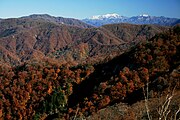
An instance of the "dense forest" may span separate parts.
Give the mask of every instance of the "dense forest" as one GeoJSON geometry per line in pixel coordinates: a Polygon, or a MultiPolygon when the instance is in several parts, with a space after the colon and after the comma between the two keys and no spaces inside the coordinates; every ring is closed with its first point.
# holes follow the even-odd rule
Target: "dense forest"
{"type": "MultiPolygon", "coordinates": [[[[0,119],[8,120],[15,119],[13,120],[40,119],[49,119],[58,118],[71,119],[75,118],[74,116],[81,118],[89,116],[106,107],[122,102],[131,105],[140,100],[144,100],[143,90],[148,86],[151,93],[148,98],[156,98],[163,95],[167,95],[169,91],[174,89],[179,92],[180,88],[180,27],[178,25],[163,33],[156,34],[154,37],[145,41],[141,42],[122,55],[116,57],[111,60],[107,60],[99,64],[89,64],[74,66],[70,65],[67,63],[63,65],[57,62],[42,61],[42,62],[31,61],[25,62],[20,65],[11,67],[4,64],[0,64],[0,119]],[[136,97],[132,99],[133,96],[137,96],[136,97]]],[[[174,115],[174,113],[178,108],[178,104],[175,104],[169,114],[169,117],[174,115]]],[[[156,118],[158,118],[158,114],[154,113],[156,118]]]]}

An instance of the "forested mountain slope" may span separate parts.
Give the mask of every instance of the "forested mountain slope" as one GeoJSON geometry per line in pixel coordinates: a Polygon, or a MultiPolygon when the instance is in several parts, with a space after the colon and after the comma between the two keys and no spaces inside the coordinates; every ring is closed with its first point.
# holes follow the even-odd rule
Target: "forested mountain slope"
{"type": "MultiPolygon", "coordinates": [[[[156,34],[155,36],[136,45],[126,52],[112,59],[108,59],[100,64],[90,64],[75,66],[68,64],[61,65],[61,64],[57,62],[51,63],[47,61],[41,62],[35,61],[35,60],[26,62],[21,65],[14,67],[9,67],[4,64],[1,64],[0,69],[0,118],[5,119],[52,119],[56,118],[67,119],[84,118],[110,105],[121,102],[129,104],[129,106],[139,101],[144,100],[143,89],[149,82],[149,98],[155,99],[161,96],[165,96],[174,89],[178,93],[180,87],[179,71],[180,67],[179,65],[180,61],[179,54],[180,43],[179,39],[180,35],[180,28],[178,25],[162,33],[156,34]]],[[[178,108],[178,100],[177,98],[169,109],[171,110],[167,117],[169,118],[174,115],[178,108]]],[[[159,118],[159,116],[156,110],[160,107],[156,105],[157,109],[151,109],[153,119],[159,118]]],[[[139,111],[132,111],[130,110],[128,114],[135,115],[130,119],[141,118],[141,116],[136,116],[139,111]]],[[[119,118],[126,119],[126,114],[122,114],[119,118]]],[[[147,118],[146,112],[140,114],[146,118],[147,118]]],[[[144,106],[142,111],[146,111],[144,106]]],[[[177,93],[175,98],[179,97],[177,93]]]]}

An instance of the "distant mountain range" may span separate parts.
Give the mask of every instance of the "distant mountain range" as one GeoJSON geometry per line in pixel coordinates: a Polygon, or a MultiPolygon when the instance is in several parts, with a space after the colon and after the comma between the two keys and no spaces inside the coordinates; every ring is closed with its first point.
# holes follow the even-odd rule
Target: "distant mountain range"
{"type": "Polygon", "coordinates": [[[101,26],[106,24],[123,23],[140,24],[153,24],[165,26],[173,26],[179,23],[180,23],[180,19],[176,18],[170,18],[162,16],[158,17],[156,16],[152,16],[145,14],[137,16],[130,17],[122,16],[119,15],[115,13],[113,14],[99,15],[91,17],[92,18],[83,19],[82,21],[88,24],[95,26],[101,26]]]}
{"type": "MultiPolygon", "coordinates": [[[[135,24],[151,24],[165,26],[173,26],[180,23],[180,19],[178,18],[171,18],[163,16],[151,16],[147,14],[144,14],[137,16],[128,17],[119,15],[120,14],[112,13],[114,14],[109,14],[92,16],[92,17],[79,20],[78,19],[70,18],[56,17],[46,14],[34,14],[27,16],[25,16],[17,19],[27,19],[40,20],[44,20],[44,21],[53,23],[61,25],[63,24],[68,25],[80,27],[85,28],[97,27],[108,24],[124,23],[135,24]]],[[[3,19],[0,18],[0,23],[3,19]]]]}

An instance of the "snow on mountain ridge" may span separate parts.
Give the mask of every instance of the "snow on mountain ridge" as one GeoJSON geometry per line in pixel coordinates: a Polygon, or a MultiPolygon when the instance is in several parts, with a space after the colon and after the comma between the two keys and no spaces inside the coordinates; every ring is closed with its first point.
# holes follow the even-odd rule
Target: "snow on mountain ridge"
{"type": "Polygon", "coordinates": [[[118,14],[114,13],[113,14],[99,15],[94,16],[89,19],[102,19],[106,18],[107,19],[111,19],[115,18],[113,19],[118,18],[119,18],[123,17],[118,14]]]}
{"type": "MultiPolygon", "coordinates": [[[[120,15],[116,13],[112,13],[112,14],[98,15],[93,16],[90,18],[88,19],[97,20],[110,19],[114,19],[118,18],[121,19],[126,17],[124,16],[120,16],[120,15]]],[[[151,15],[145,14],[142,14],[138,16],[142,17],[148,17],[151,15]]],[[[127,16],[126,18],[128,18],[127,16]]]]}
{"type": "Polygon", "coordinates": [[[172,26],[177,24],[180,23],[180,19],[176,18],[170,18],[163,16],[152,16],[147,14],[143,14],[136,16],[129,17],[123,16],[121,16],[115,13],[111,14],[101,15],[94,16],[91,18],[83,19],[82,21],[93,26],[100,26],[108,24],[122,23],[139,24],[152,24],[166,26],[172,26]]]}

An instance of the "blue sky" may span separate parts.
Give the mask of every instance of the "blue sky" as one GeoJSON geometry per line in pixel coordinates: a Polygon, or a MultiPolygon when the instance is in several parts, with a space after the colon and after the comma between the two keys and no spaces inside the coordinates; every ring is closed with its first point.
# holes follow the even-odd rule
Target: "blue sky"
{"type": "Polygon", "coordinates": [[[26,16],[32,14],[49,14],[54,16],[58,16],[76,18],[81,19],[90,17],[94,15],[98,15],[110,13],[115,13],[126,16],[134,16],[139,15],[144,13],[155,16],[163,16],[180,18],[180,0],[0,0],[0,18],[4,18],[17,17],[26,16]]]}

